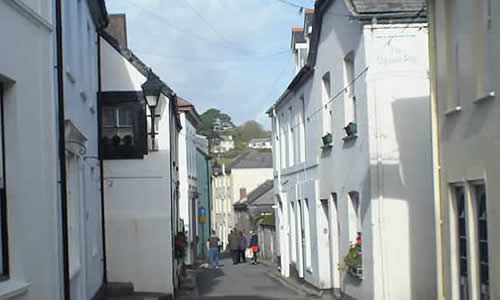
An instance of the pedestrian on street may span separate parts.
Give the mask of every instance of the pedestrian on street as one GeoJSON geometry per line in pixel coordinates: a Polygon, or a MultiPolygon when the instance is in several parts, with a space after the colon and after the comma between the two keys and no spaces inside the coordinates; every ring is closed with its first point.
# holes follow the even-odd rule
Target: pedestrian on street
{"type": "Polygon", "coordinates": [[[231,252],[233,263],[234,264],[238,264],[239,262],[239,248],[240,240],[239,235],[236,229],[233,229],[230,234],[228,239],[229,241],[229,245],[231,252]]]}
{"type": "Polygon", "coordinates": [[[215,230],[212,230],[212,234],[208,240],[207,243],[207,248],[209,249],[209,253],[210,265],[216,269],[219,269],[219,249],[220,241],[216,234],[215,230]]]}
{"type": "Polygon", "coordinates": [[[245,252],[248,247],[248,241],[246,236],[241,231],[239,232],[240,238],[240,243],[239,248],[240,252],[239,253],[241,261],[241,262],[246,263],[246,259],[245,252]]]}
{"type": "Polygon", "coordinates": [[[254,231],[250,231],[250,235],[251,235],[250,239],[250,243],[249,246],[253,253],[253,260],[252,264],[256,265],[257,263],[257,253],[259,252],[258,239],[258,238],[255,232],[254,231]]]}

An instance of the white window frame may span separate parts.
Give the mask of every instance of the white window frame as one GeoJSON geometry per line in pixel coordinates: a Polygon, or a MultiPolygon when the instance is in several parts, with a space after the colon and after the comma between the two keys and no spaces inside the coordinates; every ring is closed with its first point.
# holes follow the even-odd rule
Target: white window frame
{"type": "Polygon", "coordinates": [[[331,96],[331,75],[329,71],[324,73],[322,77],[322,103],[323,131],[323,135],[325,135],[332,132],[332,113],[329,107],[330,107],[329,103],[331,96]]]}
{"type": "Polygon", "coordinates": [[[357,112],[355,90],[355,81],[354,83],[355,75],[355,60],[354,51],[350,51],[344,58],[344,73],[345,99],[344,97],[345,123],[347,126],[350,122],[357,123],[357,112]]]}
{"type": "Polygon", "coordinates": [[[348,192],[349,220],[348,227],[349,225],[349,240],[351,244],[356,244],[356,240],[358,236],[358,233],[361,233],[360,210],[360,196],[359,192],[355,191],[348,192]]]}

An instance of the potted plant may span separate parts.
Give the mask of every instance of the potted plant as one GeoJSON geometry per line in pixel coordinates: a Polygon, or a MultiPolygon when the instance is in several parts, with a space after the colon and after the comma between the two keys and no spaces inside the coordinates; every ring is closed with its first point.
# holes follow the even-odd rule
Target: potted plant
{"type": "Polygon", "coordinates": [[[346,133],[347,136],[354,136],[357,132],[357,124],[353,122],[349,122],[345,128],[344,126],[344,129],[346,133]]]}
{"type": "Polygon", "coordinates": [[[355,244],[351,244],[350,248],[347,253],[344,257],[344,266],[340,269],[347,272],[350,275],[354,277],[359,279],[363,279],[362,259],[361,244],[359,234],[357,240],[355,244]]]}
{"type": "Polygon", "coordinates": [[[322,141],[324,146],[330,146],[333,142],[333,137],[331,133],[329,133],[325,134],[322,138],[322,141]]]}
{"type": "Polygon", "coordinates": [[[186,255],[187,240],[185,234],[181,232],[179,232],[175,237],[175,246],[174,253],[176,258],[183,259],[186,255]]]}

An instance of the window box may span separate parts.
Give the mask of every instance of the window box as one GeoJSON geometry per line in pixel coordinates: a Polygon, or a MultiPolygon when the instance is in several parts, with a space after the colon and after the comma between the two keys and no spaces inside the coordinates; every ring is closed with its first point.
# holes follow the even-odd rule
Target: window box
{"type": "Polygon", "coordinates": [[[357,124],[353,122],[351,122],[345,127],[344,128],[345,132],[348,137],[356,136],[357,132],[357,124]]]}
{"type": "Polygon", "coordinates": [[[147,137],[145,104],[141,93],[135,92],[105,92],[100,94],[101,124],[101,146],[102,154],[104,159],[141,159],[147,152],[147,137]]]}
{"type": "Polygon", "coordinates": [[[333,137],[331,133],[329,133],[325,134],[322,138],[323,146],[326,147],[331,147],[333,143],[333,137]]]}

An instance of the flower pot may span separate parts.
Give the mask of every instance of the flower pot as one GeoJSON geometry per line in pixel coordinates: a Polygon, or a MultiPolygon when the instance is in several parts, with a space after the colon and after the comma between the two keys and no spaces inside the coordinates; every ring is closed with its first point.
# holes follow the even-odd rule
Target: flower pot
{"type": "Polygon", "coordinates": [[[357,124],[353,122],[350,122],[344,129],[346,133],[347,136],[352,136],[356,134],[357,132],[357,124]]]}
{"type": "Polygon", "coordinates": [[[324,146],[328,146],[332,144],[333,142],[333,138],[331,134],[329,133],[328,133],[322,137],[322,141],[324,146]]]}

